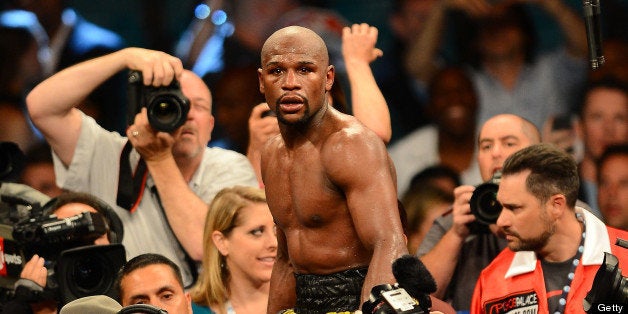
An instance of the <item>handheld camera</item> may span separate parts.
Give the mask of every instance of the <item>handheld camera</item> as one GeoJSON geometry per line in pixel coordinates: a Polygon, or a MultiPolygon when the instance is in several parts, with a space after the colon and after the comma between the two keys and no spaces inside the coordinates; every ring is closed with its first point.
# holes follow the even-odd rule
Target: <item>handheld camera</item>
{"type": "Polygon", "coordinates": [[[470,205],[471,213],[475,216],[476,220],[469,225],[471,232],[476,234],[481,233],[486,233],[490,232],[488,225],[496,223],[502,209],[502,205],[498,201],[496,197],[501,179],[501,172],[497,171],[490,180],[479,185],[475,189],[470,200],[470,205]]]}
{"type": "Polygon", "coordinates": [[[128,101],[127,120],[128,125],[132,125],[136,114],[140,112],[143,107],[147,108],[148,119],[151,127],[158,131],[171,133],[184,124],[187,119],[187,115],[190,109],[190,102],[182,93],[179,82],[175,80],[169,85],[157,87],[143,85],[142,72],[136,71],[130,71],[128,76],[127,97],[128,101]]]}

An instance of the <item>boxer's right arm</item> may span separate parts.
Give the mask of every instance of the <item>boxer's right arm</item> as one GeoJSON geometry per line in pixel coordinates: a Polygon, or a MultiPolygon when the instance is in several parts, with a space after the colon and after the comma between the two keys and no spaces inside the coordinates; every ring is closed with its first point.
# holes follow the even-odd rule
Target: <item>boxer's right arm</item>
{"type": "Polygon", "coordinates": [[[296,301],[296,282],[293,269],[290,263],[287,249],[287,245],[285,235],[281,229],[277,228],[277,232],[278,250],[271,277],[270,288],[270,293],[267,313],[274,314],[282,310],[294,308],[296,301]]]}

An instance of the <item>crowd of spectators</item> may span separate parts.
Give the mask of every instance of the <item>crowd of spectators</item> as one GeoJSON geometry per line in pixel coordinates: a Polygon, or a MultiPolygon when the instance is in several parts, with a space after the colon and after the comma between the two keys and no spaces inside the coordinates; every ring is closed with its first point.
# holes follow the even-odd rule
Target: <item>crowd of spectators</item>
{"type": "MultiPolygon", "coordinates": [[[[118,6],[67,0],[7,0],[0,3],[0,142],[14,142],[23,152],[18,173],[12,173],[10,181],[26,184],[51,197],[82,191],[107,202],[125,227],[125,238],[118,239],[126,248],[128,259],[147,253],[163,254],[152,258],[176,271],[172,280],[181,284],[181,309],[197,312],[200,305],[219,313],[228,312],[232,283],[228,268],[221,268],[225,292],[217,297],[204,294],[212,285],[206,282],[199,288],[198,271],[207,271],[208,246],[219,261],[233,264],[205,223],[210,203],[221,190],[234,186],[261,187],[252,203],[265,203],[260,167],[261,149],[269,138],[278,135],[277,118],[267,113],[272,106],[265,105],[257,72],[263,43],[274,31],[289,25],[307,26],[325,41],[336,74],[329,101],[339,111],[353,115],[383,141],[395,167],[397,196],[407,212],[409,253],[418,255],[439,284],[433,296],[449,303],[458,311],[471,311],[472,292],[480,273],[504,249],[509,250],[504,239],[504,221],[473,230],[469,202],[475,186],[498,174],[506,158],[521,148],[541,142],[554,144],[574,158],[579,177],[578,213],[583,209],[612,227],[627,231],[625,172],[628,130],[628,3],[618,0],[601,2],[602,49],[607,61],[597,71],[590,68],[581,0],[361,0],[359,7],[351,0],[149,1],[118,6]],[[153,131],[145,110],[130,112],[127,96],[127,69],[143,71],[145,84],[157,86],[179,79],[183,94],[190,99],[190,110],[184,128],[167,135],[153,131]],[[103,19],[95,13],[120,11],[136,17],[131,23],[103,19]],[[123,175],[132,182],[123,187],[118,181],[123,175]],[[131,26],[152,25],[139,31],[131,26]],[[130,196],[120,192],[128,187],[130,196]]],[[[232,226],[214,223],[214,230],[229,239],[232,226]]],[[[56,305],[30,306],[33,313],[56,312],[56,305]]],[[[267,280],[259,291],[269,293],[267,280]]]]}

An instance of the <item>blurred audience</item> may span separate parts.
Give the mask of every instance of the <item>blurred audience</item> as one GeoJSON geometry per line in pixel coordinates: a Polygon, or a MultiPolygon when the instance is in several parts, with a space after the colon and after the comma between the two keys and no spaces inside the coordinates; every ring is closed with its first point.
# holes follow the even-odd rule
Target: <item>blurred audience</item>
{"type": "Polygon", "coordinates": [[[449,193],[453,193],[454,189],[462,184],[459,174],[456,171],[449,167],[441,164],[437,164],[426,168],[414,175],[410,182],[410,188],[412,188],[426,184],[435,186],[449,193]]]}
{"type": "Polygon", "coordinates": [[[25,152],[26,159],[24,168],[21,173],[19,182],[32,187],[50,197],[55,197],[62,193],[63,191],[56,183],[53,160],[50,146],[45,142],[41,142],[31,148],[25,152]]]}
{"type": "Polygon", "coordinates": [[[579,177],[581,182],[579,198],[590,206],[596,216],[600,217],[599,208],[597,204],[597,177],[596,164],[606,147],[612,144],[628,143],[628,85],[614,78],[608,77],[588,84],[583,90],[578,111],[579,117],[577,125],[578,136],[583,141],[583,157],[579,164],[579,177]]]}
{"type": "Polygon", "coordinates": [[[541,8],[552,17],[560,27],[566,39],[564,45],[557,46],[553,51],[537,53],[535,46],[537,42],[533,25],[527,10],[534,7],[526,7],[521,1],[511,2],[507,1],[491,6],[488,12],[474,19],[477,24],[477,36],[475,40],[470,61],[474,68],[473,80],[478,90],[480,107],[478,119],[480,123],[497,114],[506,113],[515,114],[532,121],[540,130],[548,117],[569,113],[573,95],[584,81],[587,74],[587,42],[583,20],[574,11],[561,0],[528,0],[522,1],[541,8]]]}
{"type": "Polygon", "coordinates": [[[461,184],[459,176],[453,169],[443,165],[436,165],[425,168],[415,175],[412,179],[408,190],[403,195],[400,200],[406,210],[407,218],[407,223],[406,232],[408,239],[408,249],[410,254],[415,254],[425,235],[432,225],[433,221],[438,217],[444,214],[451,209],[451,205],[454,201],[453,194],[453,189],[461,184]]]}
{"type": "Polygon", "coordinates": [[[252,109],[248,122],[249,140],[246,155],[253,167],[260,187],[264,186],[261,174],[261,153],[264,146],[270,138],[279,135],[279,125],[276,116],[272,112],[267,103],[264,102],[257,105],[252,109]]]}
{"type": "Polygon", "coordinates": [[[430,95],[429,105],[426,109],[433,123],[416,130],[389,146],[388,151],[396,167],[398,195],[402,195],[407,191],[411,178],[418,172],[429,166],[440,164],[448,166],[459,174],[464,184],[470,184],[480,181],[480,174],[474,159],[476,148],[476,118],[478,107],[476,94],[472,83],[464,70],[456,67],[447,67],[436,74],[429,87],[430,95]]]}
{"type": "Polygon", "coordinates": [[[43,78],[43,71],[42,67],[48,54],[46,50],[40,50],[39,47],[47,43],[47,37],[44,29],[39,23],[35,14],[31,12],[23,10],[7,10],[5,11],[0,11],[0,70],[0,96],[3,101],[16,103],[21,105],[26,94],[33,86],[43,78]]]}
{"type": "Polygon", "coordinates": [[[582,140],[578,135],[577,128],[578,119],[576,113],[567,114],[549,117],[544,124],[542,131],[542,142],[553,144],[572,155],[577,162],[581,162],[584,154],[584,144],[582,140]]]}
{"type": "MultiPolygon", "coordinates": [[[[605,59],[605,63],[601,67],[596,70],[589,72],[589,80],[594,81],[602,79],[610,76],[615,77],[626,84],[628,84],[628,57],[628,39],[624,39],[616,37],[604,39],[602,43],[603,53],[605,59]]],[[[628,12],[625,12],[624,20],[628,20],[628,12]]]]}
{"type": "Polygon", "coordinates": [[[197,8],[198,12],[209,12],[209,15],[204,14],[196,16],[186,31],[182,34],[175,50],[175,55],[181,59],[185,67],[190,69],[202,78],[212,90],[215,90],[215,84],[222,75],[235,68],[259,67],[259,54],[264,40],[269,35],[273,24],[285,13],[299,5],[297,0],[273,0],[225,1],[213,1],[209,0],[201,3],[197,8]]]}
{"type": "Polygon", "coordinates": [[[233,68],[223,74],[217,81],[213,90],[214,114],[216,121],[212,137],[209,145],[233,150],[245,154],[249,143],[248,124],[249,117],[254,106],[264,101],[263,96],[259,91],[259,83],[257,77],[257,67],[253,66],[246,66],[248,67],[233,68]]]}
{"type": "Polygon", "coordinates": [[[408,222],[407,232],[408,236],[407,246],[409,254],[416,254],[418,248],[436,218],[442,215],[450,209],[454,198],[452,193],[448,193],[437,187],[432,185],[427,185],[420,187],[413,187],[406,192],[401,200],[406,210],[408,222]]]}
{"type": "Polygon", "coordinates": [[[23,153],[39,142],[42,142],[37,137],[31,126],[30,122],[21,102],[13,101],[7,101],[0,99],[0,142],[14,142],[23,153]]]}
{"type": "Polygon", "coordinates": [[[211,203],[205,224],[204,237],[204,253],[200,277],[190,292],[192,297],[194,313],[215,313],[219,314],[238,313],[249,314],[265,313],[268,303],[270,278],[277,251],[277,242],[274,221],[267,204],[263,189],[250,187],[236,186],[220,191],[211,203]]]}
{"type": "MultiPolygon", "coordinates": [[[[391,143],[395,142],[414,130],[426,124],[430,121],[425,112],[428,97],[427,92],[427,85],[431,79],[426,75],[416,80],[405,64],[406,60],[422,59],[422,55],[430,53],[427,46],[419,50],[420,55],[414,53],[412,47],[418,40],[419,34],[426,29],[426,19],[437,0],[391,0],[392,9],[390,14],[389,23],[393,39],[392,51],[383,57],[381,62],[385,64],[382,73],[377,78],[383,94],[389,104],[392,133],[391,143]]],[[[421,66],[426,72],[433,68],[430,62],[421,66]]],[[[421,39],[420,43],[427,43],[421,39]]]]}
{"type": "Polygon", "coordinates": [[[597,163],[598,189],[598,205],[603,219],[606,224],[610,226],[628,231],[628,144],[622,144],[620,145],[609,145],[599,159],[597,163]]]}
{"type": "MultiPolygon", "coordinates": [[[[44,3],[40,1],[22,0],[8,0],[6,7],[13,10],[25,10],[35,14],[36,20],[30,20],[32,30],[38,22],[45,33],[38,33],[38,42],[37,52],[40,64],[39,78],[43,79],[67,67],[86,60],[113,52],[125,47],[124,41],[120,35],[86,20],[70,7],[68,0],[48,0],[44,3]]],[[[112,131],[123,132],[126,126],[125,116],[126,112],[126,73],[119,73],[103,83],[97,88],[84,100],[82,105],[85,112],[89,112],[105,128],[112,131]]]]}
{"type": "Polygon", "coordinates": [[[24,98],[29,89],[41,79],[41,59],[38,50],[38,44],[46,34],[34,14],[30,12],[21,10],[11,10],[9,11],[0,11],[0,141],[8,141],[15,142],[22,151],[26,151],[33,145],[40,141],[31,126],[24,105],[24,98]]]}
{"type": "MultiPolygon", "coordinates": [[[[473,72],[472,79],[478,91],[479,105],[478,124],[497,114],[504,113],[517,114],[532,121],[540,129],[547,117],[570,112],[570,103],[573,92],[585,78],[587,73],[586,61],[587,45],[583,20],[562,0],[541,1],[533,0],[492,2],[485,0],[464,1],[450,0],[431,1],[415,0],[396,1],[391,22],[392,28],[401,43],[398,47],[399,55],[394,56],[398,73],[382,84],[382,89],[390,104],[394,131],[400,129],[396,122],[398,106],[410,99],[408,90],[419,96],[425,106],[429,97],[425,89],[439,68],[462,63],[472,65],[473,72]],[[535,29],[548,26],[534,24],[529,14],[539,14],[538,6],[553,18],[566,38],[564,46],[554,45],[555,51],[546,52],[537,48],[538,41],[534,35],[535,29]],[[411,88],[402,93],[405,82],[409,82],[411,88]]],[[[420,102],[412,101],[410,107],[415,114],[406,113],[401,119],[418,119],[422,116],[420,102]]],[[[396,132],[394,140],[411,130],[404,132],[396,132]]]]}

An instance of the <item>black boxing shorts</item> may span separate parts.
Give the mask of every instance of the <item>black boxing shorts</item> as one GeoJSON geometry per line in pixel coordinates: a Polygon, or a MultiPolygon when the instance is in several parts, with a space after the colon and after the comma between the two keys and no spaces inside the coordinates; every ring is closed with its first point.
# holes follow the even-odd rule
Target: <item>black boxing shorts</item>
{"type": "Polygon", "coordinates": [[[295,274],[296,282],[296,292],[297,298],[294,312],[298,314],[313,314],[354,311],[360,308],[361,291],[368,268],[358,268],[327,275],[303,274],[295,274]]]}

